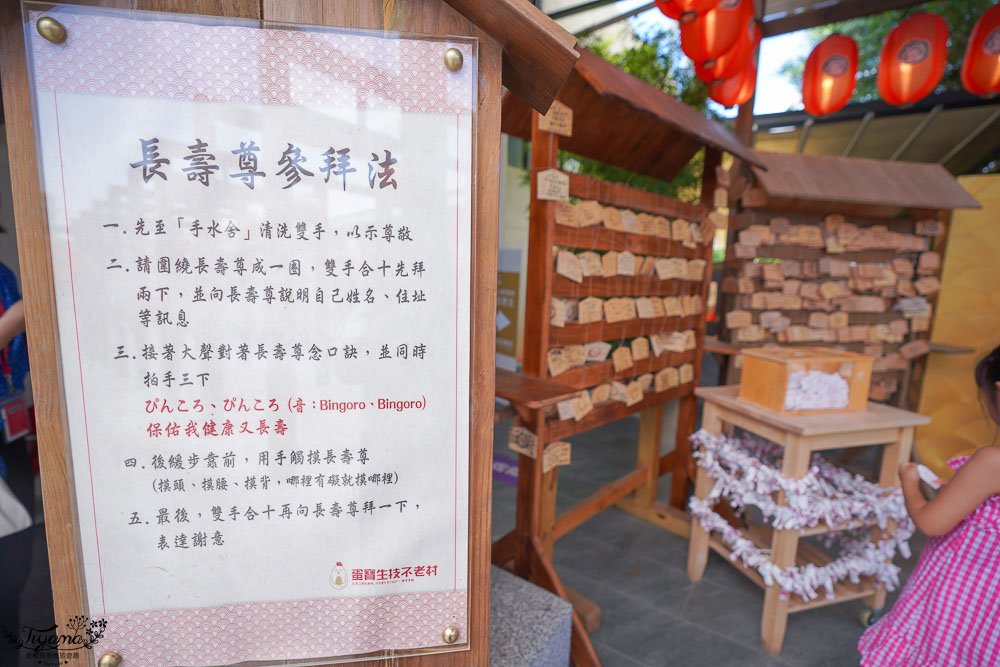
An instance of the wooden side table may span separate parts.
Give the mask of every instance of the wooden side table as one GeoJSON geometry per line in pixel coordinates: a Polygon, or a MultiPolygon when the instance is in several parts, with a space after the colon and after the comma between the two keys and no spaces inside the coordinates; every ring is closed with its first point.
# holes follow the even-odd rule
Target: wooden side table
{"type": "MultiPolygon", "coordinates": [[[[869,403],[866,412],[840,413],[809,416],[783,417],[763,408],[738,399],[738,386],[698,388],[695,394],[705,400],[702,427],[715,436],[738,427],[783,447],[782,476],[792,479],[801,478],[808,472],[812,453],[820,450],[877,445],[885,446],[878,482],[883,487],[899,487],[897,469],[900,462],[909,460],[916,426],[929,423],[929,417],[881,404],[869,403]]],[[[705,531],[697,518],[692,517],[687,576],[694,582],[702,578],[710,548],[719,553],[765,590],[761,632],[766,651],[773,655],[780,651],[785,633],[788,614],[853,599],[863,599],[876,611],[885,605],[886,588],[869,576],[856,585],[846,581],[837,583],[832,600],[822,597],[809,601],[793,596],[782,598],[778,584],[767,586],[756,571],[730,559],[730,549],[720,538],[705,531]]],[[[799,542],[799,538],[860,526],[853,524],[831,527],[821,524],[815,527],[799,530],[778,530],[765,526],[744,530],[744,536],[761,546],[770,545],[773,563],[783,569],[811,562],[829,562],[830,558],[809,544],[799,542]]],[[[698,466],[694,493],[699,500],[707,498],[715,483],[704,468],[698,466]]],[[[785,500],[782,494],[777,501],[783,505],[785,500]]],[[[873,529],[873,540],[878,530],[876,525],[873,529]]]]}

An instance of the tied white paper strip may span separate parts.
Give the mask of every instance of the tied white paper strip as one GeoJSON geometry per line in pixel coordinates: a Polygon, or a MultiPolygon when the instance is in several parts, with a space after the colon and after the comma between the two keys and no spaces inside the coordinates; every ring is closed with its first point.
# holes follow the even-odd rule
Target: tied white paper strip
{"type": "Polygon", "coordinates": [[[825,589],[827,598],[833,598],[835,582],[846,579],[856,584],[862,576],[873,576],[890,591],[898,587],[899,568],[890,562],[897,551],[907,558],[911,557],[908,542],[914,530],[899,489],[886,489],[845,471],[814,454],[809,472],[799,480],[784,479],[778,466],[781,449],[778,445],[750,437],[715,437],[702,429],[690,439],[702,448],[693,455],[716,482],[707,499],[692,498],[688,506],[706,531],[719,533],[732,552],[731,558],[757,570],[767,585],[779,584],[784,594],[794,593],[806,600],[817,598],[819,589],[825,589]],[[769,552],[756,546],[710,508],[723,496],[739,511],[751,505],[758,507],[767,522],[778,530],[814,527],[822,521],[832,528],[874,523],[886,532],[890,519],[896,523],[895,531],[876,542],[868,540],[869,529],[862,525],[855,534],[847,531],[828,536],[827,542],[841,546],[841,557],[823,566],[809,565],[782,570],[771,561],[769,552]],[[787,506],[778,505],[773,494],[784,490],[787,506]]]}
{"type": "Polygon", "coordinates": [[[847,381],[840,375],[836,373],[827,373],[817,370],[811,370],[804,372],[794,372],[789,375],[785,399],[785,410],[810,410],[841,409],[847,406],[849,402],[849,387],[847,381]]]}

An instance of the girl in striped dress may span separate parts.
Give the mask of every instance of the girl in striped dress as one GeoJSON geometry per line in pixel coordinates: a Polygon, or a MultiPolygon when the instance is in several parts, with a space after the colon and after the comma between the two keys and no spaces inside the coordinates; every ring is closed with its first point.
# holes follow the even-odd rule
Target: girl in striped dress
{"type": "MultiPolygon", "coordinates": [[[[921,554],[917,565],[891,611],[865,632],[858,644],[862,666],[879,667],[983,667],[1000,665],[1000,482],[1000,447],[986,446],[970,457],[964,456],[948,462],[957,474],[929,501],[925,500],[919,489],[919,479],[915,463],[903,463],[899,470],[906,506],[917,527],[931,538],[921,554]]],[[[990,418],[1000,426],[1000,350],[999,346],[976,366],[975,377],[990,418]]]]}

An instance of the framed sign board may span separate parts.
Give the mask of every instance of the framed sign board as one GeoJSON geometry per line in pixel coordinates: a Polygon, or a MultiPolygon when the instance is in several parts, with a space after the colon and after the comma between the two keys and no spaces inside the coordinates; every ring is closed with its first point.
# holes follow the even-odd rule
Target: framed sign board
{"type": "Polygon", "coordinates": [[[11,151],[38,161],[15,169],[16,208],[38,396],[43,479],[57,619],[87,616],[94,640],[75,659],[89,665],[111,650],[130,665],[318,664],[407,658],[411,664],[480,664],[487,654],[489,460],[474,444],[491,436],[496,190],[484,200],[476,181],[495,182],[494,148],[482,149],[477,124],[496,121],[496,105],[484,105],[477,87],[496,85],[498,72],[480,72],[480,47],[496,68],[497,46],[468,23],[451,19],[445,34],[414,18],[414,33],[373,31],[355,16],[351,29],[24,2],[21,16],[5,15],[3,79],[8,124],[19,118],[35,130],[14,138],[11,151]],[[65,36],[52,42],[36,26],[41,18],[56,19],[65,36]]]}

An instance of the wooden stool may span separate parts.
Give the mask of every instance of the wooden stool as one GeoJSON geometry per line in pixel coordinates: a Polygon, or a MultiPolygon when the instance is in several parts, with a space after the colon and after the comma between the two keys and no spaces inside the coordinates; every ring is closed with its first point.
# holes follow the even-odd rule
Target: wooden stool
{"type": "MultiPolygon", "coordinates": [[[[812,453],[821,450],[884,444],[878,483],[884,487],[899,487],[897,469],[900,462],[909,460],[916,426],[929,423],[928,417],[881,404],[869,403],[867,411],[809,416],[783,417],[765,409],[737,398],[738,386],[698,388],[695,394],[705,400],[702,423],[705,430],[716,436],[737,426],[783,447],[782,476],[791,479],[801,478],[808,472],[812,453]]],[[[778,584],[767,586],[756,571],[730,559],[730,549],[720,538],[705,531],[697,518],[692,517],[687,576],[697,582],[703,575],[710,546],[766,591],[762,618],[761,633],[766,651],[773,656],[780,652],[786,629],[788,614],[853,599],[863,599],[876,611],[885,605],[886,588],[871,577],[863,577],[860,583],[838,582],[833,599],[822,597],[809,601],[790,596],[783,599],[778,584]]],[[[832,527],[821,525],[799,530],[743,530],[744,536],[756,542],[770,542],[773,563],[783,569],[828,557],[809,545],[799,543],[799,537],[827,533],[852,527],[848,525],[832,527]]],[[[704,468],[698,466],[694,493],[700,500],[708,497],[715,483],[704,468]]],[[[785,504],[784,495],[779,495],[778,504],[785,504]]]]}

